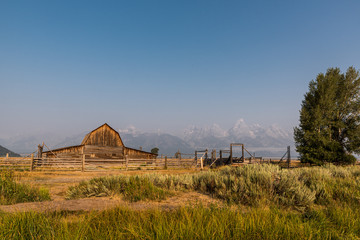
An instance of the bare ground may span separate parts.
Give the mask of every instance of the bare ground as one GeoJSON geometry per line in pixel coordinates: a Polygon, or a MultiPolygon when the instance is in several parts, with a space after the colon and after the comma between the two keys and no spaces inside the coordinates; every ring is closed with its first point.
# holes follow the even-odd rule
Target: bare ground
{"type": "Polygon", "coordinates": [[[131,171],[127,172],[123,171],[105,172],[24,172],[18,174],[19,178],[17,181],[39,187],[45,187],[49,189],[52,201],[21,203],[10,205],[0,205],[0,211],[9,212],[18,212],[35,211],[40,212],[63,211],[84,211],[103,210],[122,206],[126,206],[132,209],[137,210],[156,208],[164,210],[169,210],[183,206],[201,204],[204,206],[208,206],[212,204],[222,205],[221,201],[211,198],[210,196],[195,192],[177,192],[174,196],[162,201],[149,201],[131,202],[123,200],[120,196],[79,199],[73,200],[65,200],[66,192],[68,187],[76,184],[83,180],[88,180],[95,177],[117,175],[139,175],[149,173],[170,174],[183,174],[193,172],[193,170],[176,170],[168,171],[161,170],[157,171],[131,171]]]}
{"type": "Polygon", "coordinates": [[[162,201],[149,201],[131,202],[125,201],[118,197],[114,198],[103,197],[99,198],[93,198],[70,200],[62,200],[39,202],[20,203],[12,205],[6,205],[0,206],[0,211],[9,212],[18,212],[35,211],[40,212],[63,211],[83,211],[104,210],[122,206],[125,206],[135,210],[154,209],[170,210],[176,208],[183,206],[193,206],[199,204],[206,206],[210,206],[211,204],[222,205],[220,201],[196,192],[188,192],[186,193],[181,193],[162,201]]]}

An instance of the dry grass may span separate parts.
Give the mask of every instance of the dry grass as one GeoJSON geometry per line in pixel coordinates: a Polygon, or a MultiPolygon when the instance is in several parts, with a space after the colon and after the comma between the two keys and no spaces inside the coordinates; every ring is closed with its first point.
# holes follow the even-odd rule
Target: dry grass
{"type": "Polygon", "coordinates": [[[6,207],[11,213],[0,212],[0,239],[7,239],[360,239],[360,226],[358,222],[360,215],[360,167],[338,167],[332,166],[284,170],[274,166],[250,166],[235,168],[224,168],[219,170],[198,172],[191,170],[181,170],[90,172],[20,172],[17,181],[35,186],[47,186],[55,201],[39,203],[23,203],[6,207]],[[99,198],[93,197],[86,199],[64,200],[67,187],[95,178],[120,176],[129,177],[135,175],[154,180],[154,184],[160,185],[172,191],[176,194],[160,201],[147,201],[129,202],[118,196],[99,198]],[[306,201],[306,208],[296,210],[285,206],[289,203],[302,208],[303,196],[315,194],[310,202],[306,201]],[[248,201],[243,196],[248,196],[258,204],[244,206],[248,201]],[[276,204],[269,203],[269,199],[273,199],[276,204]],[[236,203],[229,206],[227,202],[236,203]],[[37,211],[26,212],[30,209],[37,211]],[[229,197],[233,201],[226,201],[229,197]],[[268,193],[266,189],[273,190],[268,193]],[[87,212],[89,210],[101,210],[87,212]]]}

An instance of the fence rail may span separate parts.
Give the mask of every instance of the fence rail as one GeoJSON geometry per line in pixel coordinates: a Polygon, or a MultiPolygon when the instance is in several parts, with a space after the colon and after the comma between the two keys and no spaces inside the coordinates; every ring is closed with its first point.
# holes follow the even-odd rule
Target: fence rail
{"type": "MultiPolygon", "coordinates": [[[[64,170],[87,171],[110,170],[114,170],[118,169],[123,170],[144,170],[167,169],[192,168],[207,166],[210,167],[225,165],[226,162],[208,158],[210,159],[178,158],[171,158],[163,157],[165,158],[147,159],[129,158],[125,157],[125,159],[109,159],[91,158],[83,155],[76,158],[73,157],[69,158],[60,157],[62,158],[44,158],[24,157],[0,157],[0,169],[28,170],[32,171],[33,170],[64,170]]],[[[285,162],[278,161],[281,159],[261,158],[254,158],[250,159],[245,159],[249,163],[272,163],[286,166],[285,162]]],[[[291,165],[295,167],[299,165],[291,158],[291,165]]],[[[243,163],[235,163],[233,165],[240,165],[243,163]]]]}
{"type": "Polygon", "coordinates": [[[130,158],[120,159],[110,159],[88,158],[84,157],[78,158],[45,158],[23,157],[0,157],[0,169],[5,168],[17,170],[19,169],[28,170],[75,170],[88,171],[110,169],[139,170],[143,170],[171,168],[188,168],[197,167],[197,162],[193,159],[165,158],[147,159],[130,158]]]}
{"type": "Polygon", "coordinates": [[[5,169],[24,170],[29,170],[31,167],[32,158],[14,157],[0,157],[0,169],[5,169]]]}
{"type": "Polygon", "coordinates": [[[112,160],[106,159],[85,159],[85,166],[86,170],[94,170],[108,168],[122,169],[133,170],[149,170],[169,168],[187,168],[196,167],[196,164],[193,159],[170,159],[166,158],[146,159],[135,159],[130,158],[126,159],[112,160]]]}

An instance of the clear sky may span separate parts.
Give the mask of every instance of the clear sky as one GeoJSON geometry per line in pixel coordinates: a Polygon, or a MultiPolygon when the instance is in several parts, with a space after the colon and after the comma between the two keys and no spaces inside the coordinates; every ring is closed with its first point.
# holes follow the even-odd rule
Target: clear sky
{"type": "Polygon", "coordinates": [[[216,123],[225,129],[231,127],[240,117],[249,123],[258,123],[264,125],[276,124],[288,130],[298,124],[300,105],[309,83],[320,72],[325,72],[328,67],[340,67],[343,72],[350,66],[360,69],[360,1],[223,1],[197,0],[181,1],[170,0],[162,1],[31,1],[1,0],[0,8],[0,137],[10,137],[17,134],[30,134],[42,131],[51,131],[69,134],[90,130],[105,122],[116,128],[124,128],[130,124],[147,131],[177,132],[190,125],[202,126],[216,123]]]}

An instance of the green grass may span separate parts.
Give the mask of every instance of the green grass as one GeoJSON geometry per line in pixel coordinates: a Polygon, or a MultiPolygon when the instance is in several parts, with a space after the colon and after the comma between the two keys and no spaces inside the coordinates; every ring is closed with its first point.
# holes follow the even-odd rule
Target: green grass
{"type": "Polygon", "coordinates": [[[331,203],[350,204],[358,204],[360,200],[360,170],[359,166],[343,167],[337,167],[333,166],[292,169],[281,169],[277,166],[265,164],[261,165],[248,165],[241,167],[226,167],[219,170],[179,175],[171,175],[151,174],[133,177],[123,176],[95,178],[70,188],[67,195],[68,199],[96,196],[107,196],[113,194],[123,194],[125,198],[133,201],[149,199],[153,200],[165,198],[175,191],[197,191],[225,201],[230,204],[239,204],[249,206],[270,206],[274,205],[278,207],[289,208],[302,211],[314,205],[326,205],[331,203]]]}
{"type": "Polygon", "coordinates": [[[236,168],[225,167],[220,170],[181,175],[169,175],[153,174],[138,176],[122,176],[97,178],[82,182],[76,186],[69,188],[68,198],[77,198],[120,194],[130,201],[149,200],[161,200],[177,191],[196,191],[208,194],[227,203],[222,207],[215,205],[208,207],[198,206],[184,207],[168,211],[156,209],[134,210],[127,208],[119,208],[97,212],[15,213],[0,213],[0,239],[360,239],[360,166],[338,167],[333,166],[293,169],[281,169],[272,165],[250,165],[236,168]]]}
{"type": "Polygon", "coordinates": [[[155,186],[148,178],[144,178],[137,176],[126,177],[124,176],[119,176],[115,177],[109,177],[95,178],[88,181],[84,181],[75,186],[69,188],[67,194],[67,199],[72,199],[97,196],[96,197],[106,196],[110,196],[116,194],[123,195],[125,199],[134,202],[142,200],[161,200],[166,199],[166,197],[172,195],[171,191],[155,186]]]}
{"type": "Polygon", "coordinates": [[[332,206],[324,209],[310,210],[304,212],[292,211],[276,208],[265,209],[254,207],[249,211],[244,212],[238,209],[230,208],[220,208],[214,207],[206,208],[199,206],[195,208],[182,208],[170,211],[152,210],[137,211],[124,208],[119,208],[105,211],[79,214],[66,212],[50,213],[34,213],[0,214],[0,239],[360,239],[360,227],[358,223],[360,216],[360,210],[347,207],[332,206]]]}
{"type": "Polygon", "coordinates": [[[2,170],[0,173],[0,204],[2,205],[19,203],[24,202],[30,202],[50,200],[50,195],[48,190],[43,188],[37,188],[24,184],[17,183],[15,180],[14,173],[11,171],[2,170]]]}

